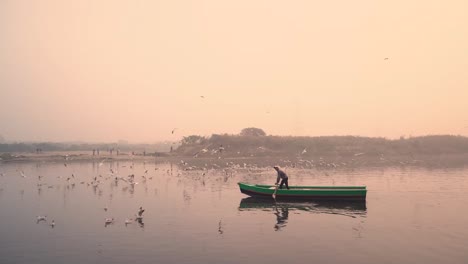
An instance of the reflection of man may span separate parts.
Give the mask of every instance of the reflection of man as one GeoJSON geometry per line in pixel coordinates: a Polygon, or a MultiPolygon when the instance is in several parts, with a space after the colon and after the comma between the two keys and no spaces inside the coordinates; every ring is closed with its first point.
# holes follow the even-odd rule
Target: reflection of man
{"type": "Polygon", "coordinates": [[[277,221],[277,222],[274,227],[275,231],[280,231],[280,229],[286,226],[288,218],[289,211],[288,207],[281,207],[281,212],[276,206],[275,208],[276,212],[274,214],[276,215],[277,221]]]}
{"type": "Polygon", "coordinates": [[[144,228],[144,223],[142,218],[137,218],[136,220],[140,227],[143,228],[144,228]]]}

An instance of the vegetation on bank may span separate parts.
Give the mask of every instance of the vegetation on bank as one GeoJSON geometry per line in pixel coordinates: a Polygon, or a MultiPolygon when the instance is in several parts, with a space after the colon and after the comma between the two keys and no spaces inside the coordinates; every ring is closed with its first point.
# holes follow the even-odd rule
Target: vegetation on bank
{"type": "MultiPolygon", "coordinates": [[[[439,135],[392,139],[351,136],[331,136],[309,137],[277,136],[267,135],[263,130],[256,128],[245,128],[238,135],[216,134],[206,137],[195,135],[186,136],[178,143],[137,144],[119,143],[100,144],[80,143],[20,143],[0,144],[0,160],[4,161],[26,159],[31,159],[31,155],[22,153],[45,153],[39,157],[49,156],[53,157],[55,152],[89,151],[89,157],[93,157],[93,150],[99,150],[101,155],[117,158],[117,149],[120,154],[119,158],[141,156],[172,157],[176,158],[183,157],[186,161],[189,157],[200,161],[204,158],[221,161],[225,158],[241,159],[258,158],[266,160],[270,163],[287,164],[286,161],[297,163],[304,162],[332,165],[347,164],[347,166],[376,164],[380,165],[411,164],[441,165],[450,164],[468,164],[468,137],[447,135],[439,135]]],[[[80,155],[83,160],[87,155],[80,155]]]]}
{"type": "Polygon", "coordinates": [[[180,155],[201,157],[215,155],[248,157],[253,156],[259,157],[264,156],[291,156],[306,157],[324,156],[355,157],[363,155],[370,156],[407,156],[468,154],[468,137],[445,135],[424,136],[398,139],[394,140],[382,138],[378,138],[351,136],[336,136],[302,137],[261,135],[257,128],[248,128],[254,135],[243,130],[239,135],[219,135],[215,134],[208,138],[195,135],[185,137],[175,152],[180,155]]]}

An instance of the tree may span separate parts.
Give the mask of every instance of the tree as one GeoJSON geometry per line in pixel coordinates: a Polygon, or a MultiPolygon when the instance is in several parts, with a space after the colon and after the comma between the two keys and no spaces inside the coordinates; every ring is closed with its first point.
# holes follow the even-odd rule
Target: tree
{"type": "Polygon", "coordinates": [[[192,135],[184,137],[183,136],[182,142],[181,140],[182,145],[186,145],[197,144],[203,143],[205,141],[205,137],[204,137],[197,135],[192,135]]]}
{"type": "Polygon", "coordinates": [[[258,128],[251,127],[249,128],[245,128],[241,130],[240,135],[243,136],[266,136],[266,134],[263,130],[258,128]]]}

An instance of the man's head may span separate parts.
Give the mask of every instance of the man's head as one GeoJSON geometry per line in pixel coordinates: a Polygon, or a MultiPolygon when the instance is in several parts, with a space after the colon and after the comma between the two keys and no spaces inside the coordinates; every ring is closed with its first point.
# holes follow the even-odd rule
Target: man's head
{"type": "Polygon", "coordinates": [[[279,170],[279,166],[273,166],[273,167],[277,172],[279,170]]]}

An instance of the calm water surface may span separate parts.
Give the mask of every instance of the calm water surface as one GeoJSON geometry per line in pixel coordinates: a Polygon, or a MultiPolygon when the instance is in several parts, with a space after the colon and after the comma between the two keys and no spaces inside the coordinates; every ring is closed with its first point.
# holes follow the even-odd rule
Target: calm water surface
{"type": "Polygon", "coordinates": [[[368,185],[367,204],[287,203],[261,202],[241,194],[236,183],[240,181],[273,184],[277,176],[272,169],[245,168],[241,165],[228,168],[213,168],[208,164],[208,170],[186,170],[188,166],[131,162],[103,162],[91,163],[22,163],[0,164],[0,263],[230,263],[468,263],[468,169],[425,170],[412,168],[343,170],[286,169],[292,185],[368,185]],[[126,218],[134,218],[141,205],[145,210],[142,221],[125,225],[126,218]],[[47,215],[47,221],[36,222],[37,215],[47,215]],[[105,225],[105,218],[116,218],[113,224],[105,225]],[[135,185],[128,181],[131,174],[135,175],[135,185]],[[53,219],[57,225],[49,226],[53,219]],[[95,177],[99,184],[93,183],[95,177]]]}

